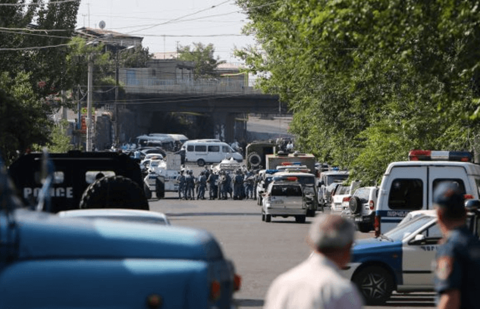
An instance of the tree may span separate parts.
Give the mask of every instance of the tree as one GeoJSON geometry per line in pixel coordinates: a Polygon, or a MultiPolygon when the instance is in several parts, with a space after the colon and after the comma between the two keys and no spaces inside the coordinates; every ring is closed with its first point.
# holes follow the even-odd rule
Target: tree
{"type": "Polygon", "coordinates": [[[260,83],[263,91],[280,94],[282,100],[288,102],[295,116],[290,129],[298,138],[298,142],[304,150],[313,152],[323,161],[350,168],[354,177],[369,183],[379,180],[389,162],[406,158],[409,149],[417,148],[450,150],[472,149],[471,140],[480,127],[475,113],[477,109],[480,51],[477,47],[480,42],[480,35],[478,1],[457,0],[453,1],[420,2],[412,0],[381,0],[299,1],[287,0],[279,3],[265,0],[236,0],[252,21],[243,31],[256,35],[258,46],[236,52],[246,62],[252,72],[266,75],[260,83]]]}
{"type": "Polygon", "coordinates": [[[226,62],[218,57],[214,59],[214,54],[215,50],[213,44],[204,45],[201,43],[193,43],[193,48],[190,46],[183,46],[179,47],[177,51],[179,53],[178,60],[189,61],[194,62],[195,66],[194,73],[194,79],[209,78],[214,78],[219,76],[216,70],[219,65],[226,62]]]}

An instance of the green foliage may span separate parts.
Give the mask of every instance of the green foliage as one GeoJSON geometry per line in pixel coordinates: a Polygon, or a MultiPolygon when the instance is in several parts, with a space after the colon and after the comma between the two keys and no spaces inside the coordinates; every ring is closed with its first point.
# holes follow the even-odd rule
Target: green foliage
{"type": "Polygon", "coordinates": [[[213,44],[204,45],[201,43],[193,43],[193,47],[189,46],[183,46],[178,48],[179,57],[178,58],[179,60],[188,61],[194,62],[195,66],[194,73],[194,79],[205,78],[213,78],[219,76],[216,72],[217,66],[226,62],[218,57],[214,59],[214,54],[215,50],[213,44]]]}
{"type": "Polygon", "coordinates": [[[125,68],[143,68],[147,67],[147,62],[153,58],[153,53],[149,53],[149,49],[141,46],[137,46],[131,50],[122,51],[119,55],[119,61],[120,67],[125,68]]]}
{"type": "Polygon", "coordinates": [[[480,13],[478,1],[456,0],[441,0],[430,2],[407,0],[346,0],[298,1],[236,0],[252,21],[243,31],[255,35],[259,45],[237,52],[253,72],[264,76],[259,85],[266,92],[279,94],[295,114],[291,128],[303,150],[314,152],[320,160],[351,169],[355,178],[363,179],[365,185],[379,180],[389,162],[406,159],[408,151],[415,148],[451,150],[472,149],[472,141],[479,128],[478,114],[479,98],[480,28],[478,24],[480,13]]]}
{"type": "Polygon", "coordinates": [[[49,152],[56,153],[65,153],[69,151],[74,149],[73,144],[71,144],[71,137],[67,133],[68,127],[69,125],[67,120],[61,120],[59,123],[55,124],[52,130],[51,137],[51,142],[46,145],[49,152]]]}

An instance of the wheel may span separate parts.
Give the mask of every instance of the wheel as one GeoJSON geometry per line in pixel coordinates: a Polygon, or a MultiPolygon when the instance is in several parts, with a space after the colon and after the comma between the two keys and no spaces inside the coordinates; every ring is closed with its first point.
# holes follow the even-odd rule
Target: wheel
{"type": "Polygon", "coordinates": [[[362,204],[360,199],[356,196],[352,196],[350,199],[349,204],[349,206],[351,213],[356,214],[360,213],[361,211],[362,204]]]}
{"type": "Polygon", "coordinates": [[[389,299],[394,288],[394,282],[392,276],[385,268],[377,266],[370,266],[361,270],[353,276],[352,280],[357,286],[360,292],[364,298],[366,305],[382,305],[389,299]]]}
{"type": "Polygon", "coordinates": [[[152,197],[152,193],[148,185],[146,184],[144,184],[144,192],[145,196],[147,199],[151,199],[152,197]]]}
{"type": "Polygon", "coordinates": [[[271,222],[271,215],[267,215],[269,214],[265,215],[265,222],[271,222]]]}
{"type": "Polygon", "coordinates": [[[371,224],[369,223],[357,223],[358,229],[358,230],[363,233],[367,233],[370,232],[371,228],[371,224]]]}
{"type": "Polygon", "coordinates": [[[165,196],[165,184],[163,180],[164,179],[159,179],[157,176],[156,183],[156,197],[159,199],[163,199],[165,196]]]}
{"type": "Polygon", "coordinates": [[[199,159],[198,158],[197,163],[199,167],[203,167],[205,164],[206,163],[205,160],[201,159],[199,159]]]}
{"type": "Polygon", "coordinates": [[[259,166],[261,163],[261,159],[260,155],[256,152],[252,152],[251,154],[250,152],[247,158],[247,162],[250,164],[251,168],[255,168],[259,166]]]}
{"type": "Polygon", "coordinates": [[[120,176],[114,176],[112,177],[104,177],[91,184],[84,192],[81,198],[79,208],[83,209],[100,208],[117,208],[136,209],[149,210],[149,206],[147,198],[143,189],[135,182],[128,178],[120,176]]]}
{"type": "Polygon", "coordinates": [[[299,216],[295,216],[295,221],[298,223],[305,223],[306,221],[306,216],[304,215],[297,215],[299,216]]]}
{"type": "Polygon", "coordinates": [[[262,213],[262,221],[265,221],[266,218],[264,217],[266,217],[264,213],[262,213]]]}

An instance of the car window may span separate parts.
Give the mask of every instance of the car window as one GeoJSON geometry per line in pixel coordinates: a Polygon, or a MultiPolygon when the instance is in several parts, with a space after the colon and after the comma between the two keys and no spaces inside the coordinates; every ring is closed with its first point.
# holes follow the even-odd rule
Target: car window
{"type": "Polygon", "coordinates": [[[420,228],[435,219],[431,218],[433,217],[425,216],[421,216],[408,222],[404,224],[400,225],[386,233],[385,234],[387,237],[395,241],[401,241],[405,237],[416,231],[420,228]]]}
{"type": "Polygon", "coordinates": [[[220,146],[216,146],[210,145],[212,146],[208,146],[208,152],[219,152],[220,150],[220,146]]]}
{"type": "Polygon", "coordinates": [[[395,179],[392,183],[388,200],[388,205],[390,209],[415,210],[422,209],[423,205],[423,181],[420,179],[395,179]]]}
{"type": "Polygon", "coordinates": [[[335,182],[341,182],[347,179],[348,179],[349,176],[347,175],[329,175],[325,177],[327,178],[326,179],[325,184],[328,185],[329,185],[335,182]]]}
{"type": "Polygon", "coordinates": [[[274,185],[272,188],[271,192],[271,196],[302,196],[302,191],[300,186],[282,185],[274,185]]]}
{"type": "Polygon", "coordinates": [[[369,191],[371,191],[367,188],[360,188],[358,189],[357,189],[354,195],[358,197],[362,203],[367,203],[368,201],[369,195],[369,191]]]}
{"type": "Polygon", "coordinates": [[[195,147],[195,151],[198,152],[206,152],[207,150],[207,146],[205,145],[196,145],[195,147]]]}
{"type": "Polygon", "coordinates": [[[437,187],[439,185],[443,183],[452,183],[456,185],[462,193],[462,194],[466,194],[465,186],[463,180],[461,179],[440,179],[438,178],[433,181],[433,185],[432,192],[435,192],[435,190],[437,187]]]}
{"type": "Polygon", "coordinates": [[[188,145],[187,147],[187,151],[192,152],[194,151],[194,146],[192,145],[188,145]]]}

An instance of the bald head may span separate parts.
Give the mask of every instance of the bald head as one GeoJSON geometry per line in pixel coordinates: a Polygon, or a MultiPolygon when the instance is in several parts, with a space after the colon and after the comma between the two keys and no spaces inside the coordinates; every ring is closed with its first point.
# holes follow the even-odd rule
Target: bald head
{"type": "Polygon", "coordinates": [[[326,253],[343,249],[353,243],[355,230],[353,223],[337,215],[320,215],[315,218],[310,227],[309,236],[310,243],[314,249],[322,253],[326,253]]]}

